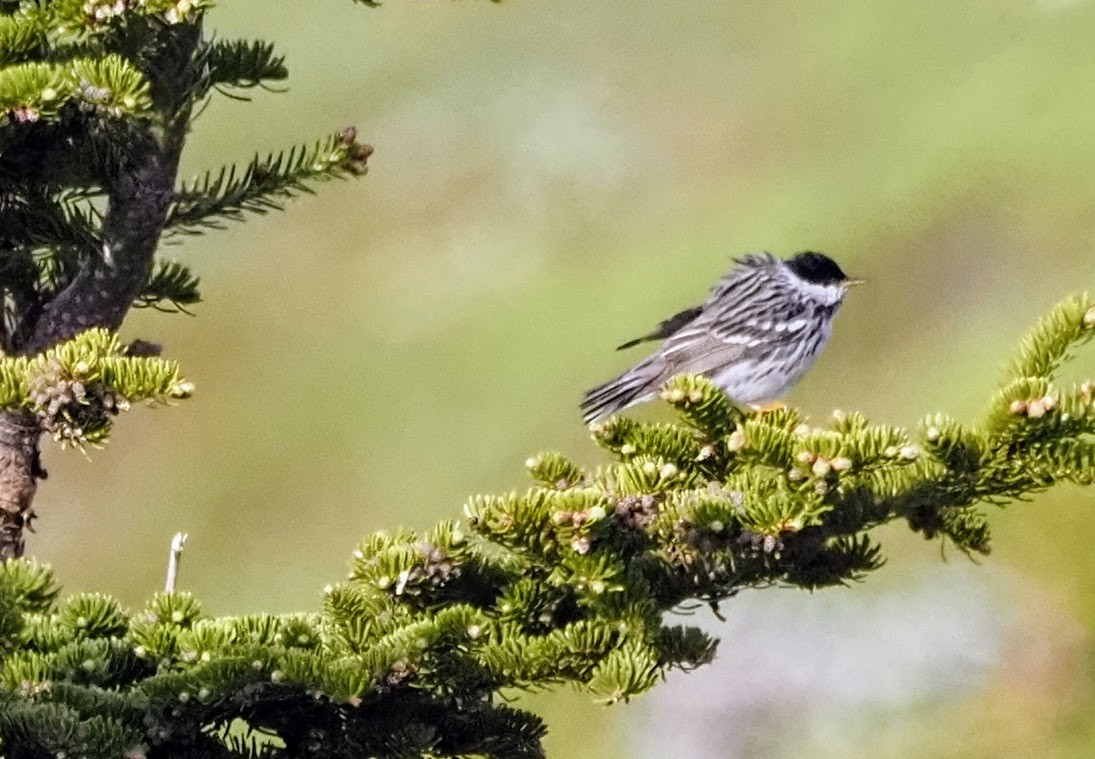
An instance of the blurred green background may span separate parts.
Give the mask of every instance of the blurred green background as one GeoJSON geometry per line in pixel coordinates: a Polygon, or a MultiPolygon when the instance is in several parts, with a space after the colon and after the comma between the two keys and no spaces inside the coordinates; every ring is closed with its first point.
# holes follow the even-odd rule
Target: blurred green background
{"type": "MultiPolygon", "coordinates": [[[[734,257],[751,250],[826,250],[871,285],[851,294],[828,351],[792,398],[817,419],[837,407],[860,409],[877,421],[912,425],[927,411],[978,419],[1009,352],[1029,325],[1062,296],[1095,284],[1095,51],[1095,4],[1081,0],[876,1],[871,3],[780,1],[390,2],[375,11],[340,0],[296,4],[235,0],[210,15],[215,34],[273,39],[289,57],[289,92],[242,103],[218,98],[198,121],[184,161],[186,175],[353,125],[377,150],[364,181],[330,184],[280,213],[167,249],[202,274],[205,299],[194,318],[135,312],[124,334],[162,341],[199,390],[177,409],[136,410],[121,421],[108,448],[86,459],[49,448],[31,552],[52,562],[69,590],[103,589],[135,606],[160,586],[171,532],[190,532],[181,578],[213,614],[316,609],[323,585],[341,576],[358,536],[379,528],[422,527],[458,514],[467,494],[525,487],[525,456],[552,447],[590,464],[601,460],[576,412],[581,393],[635,359],[611,348],[701,298],[734,257]]],[[[630,705],[603,709],[568,691],[524,700],[549,719],[551,757],[1083,757],[1095,755],[1095,559],[1091,490],[1064,488],[994,515],[994,553],[979,566],[894,528],[881,534],[890,562],[867,583],[846,591],[753,593],[723,607],[727,622],[693,617],[725,639],[716,668],[680,677],[630,705]]],[[[1072,376],[1095,365],[1095,351],[1086,351],[1072,376]]]]}

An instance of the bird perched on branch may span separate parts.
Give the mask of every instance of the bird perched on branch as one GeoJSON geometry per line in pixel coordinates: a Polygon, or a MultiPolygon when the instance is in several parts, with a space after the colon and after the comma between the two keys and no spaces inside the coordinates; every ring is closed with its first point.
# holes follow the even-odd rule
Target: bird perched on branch
{"type": "Polygon", "coordinates": [[[812,365],[831,337],[833,319],[850,287],[863,281],[849,278],[835,261],[820,252],[801,252],[784,261],[768,253],[744,256],[716,285],[704,304],[684,310],[660,323],[653,332],[620,345],[621,350],[648,341],[663,340],[658,350],[618,377],[587,392],[580,406],[586,423],[597,422],[621,410],[653,398],[668,379],[680,374],[708,375],[736,403],[756,408],[782,398],[812,365]]]}

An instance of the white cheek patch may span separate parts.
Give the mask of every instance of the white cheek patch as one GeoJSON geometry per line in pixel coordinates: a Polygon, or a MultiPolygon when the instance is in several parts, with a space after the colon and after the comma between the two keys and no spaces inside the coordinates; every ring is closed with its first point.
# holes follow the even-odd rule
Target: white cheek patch
{"type": "Polygon", "coordinates": [[[799,318],[788,322],[777,325],[777,330],[785,330],[788,332],[796,332],[801,330],[808,324],[806,319],[799,318]]]}
{"type": "Polygon", "coordinates": [[[798,281],[797,285],[805,293],[808,298],[826,306],[832,306],[842,301],[846,291],[845,286],[839,284],[835,285],[819,285],[802,281],[798,281]]]}

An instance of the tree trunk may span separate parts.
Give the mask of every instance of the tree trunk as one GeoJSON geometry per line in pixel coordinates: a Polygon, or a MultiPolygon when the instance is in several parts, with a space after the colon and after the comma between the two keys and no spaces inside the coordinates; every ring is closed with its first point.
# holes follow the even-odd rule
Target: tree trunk
{"type": "Polygon", "coordinates": [[[25,410],[0,411],[0,559],[22,556],[24,549],[24,528],[30,529],[30,523],[34,516],[32,504],[38,481],[47,475],[40,465],[39,456],[39,441],[42,430],[37,415],[25,410]]]}

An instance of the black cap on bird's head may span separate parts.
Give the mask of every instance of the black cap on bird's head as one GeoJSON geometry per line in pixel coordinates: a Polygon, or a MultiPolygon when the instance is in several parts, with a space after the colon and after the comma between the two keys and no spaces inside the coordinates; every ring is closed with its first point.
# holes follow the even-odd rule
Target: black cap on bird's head
{"type": "Polygon", "coordinates": [[[788,268],[801,279],[812,284],[821,285],[858,284],[861,280],[854,280],[848,277],[835,261],[822,253],[809,251],[798,253],[785,261],[788,268]]]}

